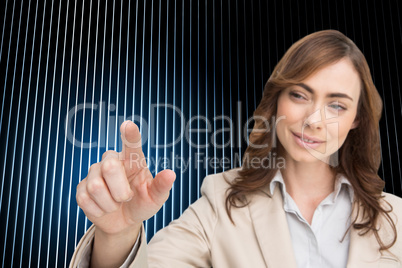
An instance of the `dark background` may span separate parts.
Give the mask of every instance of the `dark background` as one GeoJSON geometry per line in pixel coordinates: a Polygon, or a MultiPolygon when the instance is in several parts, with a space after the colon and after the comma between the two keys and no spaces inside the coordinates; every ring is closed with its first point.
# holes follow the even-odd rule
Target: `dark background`
{"type": "MultiPolygon", "coordinates": [[[[119,128],[122,121],[135,115],[155,124],[141,124],[142,135],[148,139],[143,147],[145,154],[156,158],[178,156],[186,160],[191,159],[189,167],[177,160],[170,167],[176,171],[177,177],[170,198],[158,214],[146,222],[147,239],[151,238],[156,231],[180,215],[186,207],[199,197],[199,188],[205,175],[239,166],[241,157],[247,144],[241,131],[260,101],[263,87],[275,65],[292,43],[310,33],[324,29],[338,29],[352,39],[365,54],[378,90],[384,101],[383,117],[380,123],[382,158],[379,174],[386,182],[386,191],[402,197],[399,135],[397,125],[401,123],[400,60],[402,47],[400,3],[396,0],[374,1],[336,1],[190,0],[177,1],[167,0],[107,1],[22,1],[1,0],[0,5],[1,48],[0,53],[0,85],[1,89],[0,148],[1,191],[0,202],[0,256],[3,267],[66,267],[77,243],[90,224],[76,205],[75,190],[79,181],[85,177],[91,164],[99,161],[103,152],[109,149],[121,150],[119,128]],[[211,132],[193,132],[190,137],[194,144],[209,144],[206,148],[191,146],[187,139],[180,137],[180,132],[190,122],[189,129],[207,129],[211,132]],[[178,107],[185,117],[184,125],[179,116],[170,109],[166,109],[166,104],[178,107]],[[212,158],[229,159],[224,166],[205,163],[212,158]],[[218,115],[224,115],[234,120],[230,130],[211,135],[217,130],[230,127],[228,120],[224,120],[218,115]],[[167,144],[178,137],[176,145],[156,148],[151,143],[152,138],[159,144],[167,144]],[[223,149],[213,146],[213,142],[230,144],[223,149]],[[154,113],[150,113],[153,104],[164,104],[154,113]],[[73,143],[66,134],[66,128],[77,139],[73,143]],[[74,115],[66,126],[66,118],[70,109],[74,115]],[[81,146],[79,142],[96,143],[92,146],[81,146]]],[[[150,168],[154,173],[160,171],[162,167],[151,163],[150,168]]]]}

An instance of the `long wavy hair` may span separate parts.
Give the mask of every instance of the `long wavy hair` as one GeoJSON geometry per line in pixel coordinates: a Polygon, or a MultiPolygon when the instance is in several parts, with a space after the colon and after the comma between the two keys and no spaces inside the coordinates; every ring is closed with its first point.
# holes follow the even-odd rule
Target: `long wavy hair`
{"type": "Polygon", "coordinates": [[[349,58],[361,79],[361,88],[356,119],[359,125],[350,131],[345,141],[338,152],[339,165],[331,166],[336,174],[341,173],[347,177],[354,190],[355,202],[359,203],[357,217],[352,220],[350,228],[358,229],[361,236],[373,231],[382,251],[388,249],[395,243],[397,236],[395,224],[389,214],[392,210],[392,206],[388,203],[388,209],[381,205],[384,186],[384,181],[377,175],[381,160],[379,129],[379,122],[382,112],[382,100],[373,82],[366,59],[354,42],[337,30],[324,30],[308,35],[292,45],[277,65],[265,85],[261,101],[253,115],[255,122],[253,129],[249,137],[250,142],[244,154],[242,167],[237,178],[232,181],[227,193],[226,202],[226,210],[232,222],[231,207],[239,208],[248,205],[247,195],[257,191],[271,182],[278,169],[275,165],[269,168],[256,167],[250,161],[267,158],[278,153],[278,146],[273,146],[277,133],[266,134],[266,119],[272,118],[276,115],[278,98],[281,92],[288,87],[298,84],[319,70],[344,58],[349,58]],[[393,240],[389,243],[385,244],[379,235],[379,222],[380,216],[384,216],[394,232],[393,240]],[[357,221],[360,214],[361,220],[357,221]]]}

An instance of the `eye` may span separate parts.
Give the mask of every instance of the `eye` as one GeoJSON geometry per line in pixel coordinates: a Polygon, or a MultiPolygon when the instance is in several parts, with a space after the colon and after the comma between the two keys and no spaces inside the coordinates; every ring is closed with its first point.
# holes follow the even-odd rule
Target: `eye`
{"type": "Polygon", "coordinates": [[[347,109],[343,106],[338,104],[339,103],[333,103],[335,104],[331,104],[327,106],[336,110],[341,111],[345,110],[347,109]]]}
{"type": "Polygon", "coordinates": [[[289,95],[294,98],[300,100],[305,99],[303,96],[296,92],[290,92],[289,95]]]}

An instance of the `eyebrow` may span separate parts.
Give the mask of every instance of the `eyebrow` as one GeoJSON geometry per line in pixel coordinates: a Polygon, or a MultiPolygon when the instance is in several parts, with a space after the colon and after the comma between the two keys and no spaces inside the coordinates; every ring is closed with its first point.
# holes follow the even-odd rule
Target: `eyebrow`
{"type": "MultiPolygon", "coordinates": [[[[352,101],[354,100],[349,96],[347,94],[341,93],[331,93],[326,96],[332,98],[336,97],[343,98],[347,98],[351,100],[352,101]]],[[[312,94],[314,94],[314,90],[310,87],[307,85],[303,83],[300,83],[296,85],[299,86],[303,88],[312,94]]]]}

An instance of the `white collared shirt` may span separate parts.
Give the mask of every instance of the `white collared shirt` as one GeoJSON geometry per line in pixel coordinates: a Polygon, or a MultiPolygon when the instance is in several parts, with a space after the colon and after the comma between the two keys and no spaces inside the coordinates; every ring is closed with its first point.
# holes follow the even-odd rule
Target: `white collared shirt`
{"type": "Polygon", "coordinates": [[[276,186],[279,185],[283,197],[284,205],[295,257],[298,267],[308,268],[337,267],[346,267],[348,256],[350,237],[350,232],[347,232],[351,221],[350,220],[354,192],[350,183],[343,174],[338,174],[335,181],[335,190],[319,204],[314,213],[311,225],[305,220],[296,204],[290,195],[286,192],[286,186],[283,180],[282,174],[279,170],[270,184],[270,191],[272,195],[276,186]]]}

